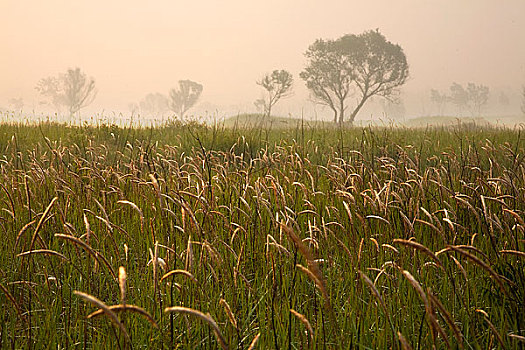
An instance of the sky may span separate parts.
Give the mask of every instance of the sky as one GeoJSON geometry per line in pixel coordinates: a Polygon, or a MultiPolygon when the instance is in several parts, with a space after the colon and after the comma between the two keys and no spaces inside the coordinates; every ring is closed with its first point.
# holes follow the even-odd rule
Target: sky
{"type": "Polygon", "coordinates": [[[294,75],[295,96],[278,104],[280,113],[294,113],[308,105],[308,92],[299,76],[306,63],[304,52],[317,38],[334,39],[346,34],[358,34],[371,29],[378,29],[390,40],[403,48],[410,66],[410,79],[402,89],[414,113],[424,113],[423,99],[431,88],[446,90],[454,82],[474,82],[518,96],[521,86],[525,84],[525,0],[322,0],[196,0],[192,1],[168,0],[137,1],[133,0],[75,0],[0,0],[0,106],[7,106],[10,98],[23,98],[26,108],[38,108],[40,99],[34,87],[41,78],[57,75],[73,67],[79,67],[96,80],[98,95],[88,111],[128,111],[129,103],[140,101],[146,94],[156,92],[167,94],[182,78],[200,82],[205,87],[200,100],[201,108],[213,108],[231,113],[255,109],[253,102],[262,95],[262,89],[254,82],[273,69],[286,69],[294,75]]]}

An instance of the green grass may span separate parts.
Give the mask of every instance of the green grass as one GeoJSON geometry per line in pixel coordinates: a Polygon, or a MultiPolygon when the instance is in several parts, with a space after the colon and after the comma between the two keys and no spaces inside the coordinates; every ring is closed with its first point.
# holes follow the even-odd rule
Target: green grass
{"type": "Polygon", "coordinates": [[[525,252],[525,177],[523,141],[519,130],[477,126],[473,124],[414,129],[313,127],[302,123],[283,128],[226,126],[211,127],[173,123],[163,128],[120,128],[109,125],[73,127],[49,123],[38,125],[0,125],[0,282],[0,348],[157,348],[208,349],[220,347],[210,325],[196,317],[164,312],[165,307],[181,306],[207,313],[216,321],[230,349],[247,348],[257,334],[261,335],[255,348],[329,348],[400,349],[399,333],[415,348],[450,348],[482,349],[499,347],[498,338],[508,348],[520,349],[519,339],[508,334],[525,336],[525,258],[501,250],[525,252]],[[132,340],[130,344],[107,316],[86,317],[98,308],[73,292],[88,293],[110,306],[121,303],[119,285],[111,273],[117,274],[121,265],[127,270],[126,303],[141,307],[152,316],[160,328],[154,328],[144,317],[129,311],[116,314],[132,340]],[[179,274],[161,281],[162,274],[176,269],[189,271],[197,282],[179,274]],[[292,308],[306,317],[313,329],[312,339],[300,319],[290,312],[292,308]],[[396,239],[413,240],[427,247],[430,253],[413,248],[396,239]],[[235,329],[219,300],[226,300],[238,324],[235,329]],[[64,256],[32,253],[21,257],[32,248],[58,252],[64,256]],[[150,251],[165,261],[166,268],[150,263],[150,251]],[[408,271],[422,288],[420,293],[402,271],[408,271]],[[55,234],[71,235],[85,244],[75,243],[55,234]],[[375,281],[377,296],[361,274],[375,281]],[[461,343],[454,330],[463,334],[461,343]]]}

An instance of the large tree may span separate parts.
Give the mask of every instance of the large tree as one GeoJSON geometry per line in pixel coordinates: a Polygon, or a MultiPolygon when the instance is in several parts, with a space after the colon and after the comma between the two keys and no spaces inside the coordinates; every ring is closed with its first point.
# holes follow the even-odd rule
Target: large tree
{"type": "Polygon", "coordinates": [[[334,122],[338,121],[338,114],[343,115],[346,108],[345,102],[351,93],[353,77],[352,71],[352,67],[348,59],[348,55],[338,41],[318,39],[309,47],[305,54],[309,62],[304,71],[300,73],[300,77],[305,80],[307,88],[311,91],[311,96],[315,102],[329,107],[334,112],[334,122]]]}
{"type": "Polygon", "coordinates": [[[319,39],[310,46],[305,55],[309,61],[307,66],[301,74],[316,101],[329,106],[334,112],[334,121],[344,122],[347,106],[346,102],[355,90],[357,94],[357,103],[347,119],[352,124],[363,105],[373,96],[379,96],[389,99],[395,96],[398,87],[405,83],[409,74],[408,64],[404,53],[401,47],[388,41],[378,30],[368,31],[358,35],[346,35],[336,40],[325,40],[319,39]]]}
{"type": "Polygon", "coordinates": [[[261,79],[262,80],[255,82],[266,90],[266,96],[262,99],[256,100],[255,105],[263,107],[265,116],[270,117],[272,108],[280,99],[288,97],[292,95],[293,78],[292,74],[285,70],[274,70],[271,74],[267,74],[261,79]]]}
{"type": "Polygon", "coordinates": [[[194,82],[190,80],[179,80],[179,88],[170,90],[169,97],[169,108],[174,112],[182,119],[187,111],[192,107],[193,107],[198,100],[203,90],[203,86],[201,84],[194,82]]]}
{"type": "Polygon", "coordinates": [[[73,69],[68,69],[67,72],[56,77],[49,77],[41,79],[36,86],[36,90],[50,102],[55,107],[58,109],[63,106],[67,108],[70,118],[82,108],[92,103],[96,96],[97,91],[95,87],[95,80],[91,77],[89,77],[78,68],[73,69]]]}

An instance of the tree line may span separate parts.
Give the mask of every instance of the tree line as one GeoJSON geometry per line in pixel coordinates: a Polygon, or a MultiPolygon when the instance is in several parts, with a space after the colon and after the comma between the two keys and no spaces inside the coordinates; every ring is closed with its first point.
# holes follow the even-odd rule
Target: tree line
{"type": "MultiPolygon", "coordinates": [[[[348,34],[336,39],[319,39],[309,46],[305,53],[307,64],[299,76],[306,84],[313,102],[326,106],[332,111],[334,123],[353,123],[360,110],[374,96],[383,98],[386,104],[395,102],[399,95],[399,89],[409,78],[409,68],[405,54],[400,46],[389,41],[377,30],[370,30],[357,35],[348,34]],[[354,98],[355,103],[350,107],[349,98],[354,98]]],[[[77,67],[57,76],[41,79],[36,86],[37,91],[55,108],[65,107],[71,117],[95,99],[97,92],[94,79],[89,77],[77,67]]],[[[193,107],[201,96],[203,85],[190,80],[179,80],[178,87],[170,90],[167,95],[158,93],[146,95],[138,104],[130,104],[131,112],[145,111],[156,116],[161,116],[168,111],[183,119],[189,109],[193,107]]],[[[469,83],[466,88],[455,82],[450,88],[450,95],[431,89],[431,100],[442,109],[446,103],[452,102],[462,111],[468,109],[479,114],[483,106],[487,103],[489,90],[486,86],[469,83]]],[[[283,69],[277,69],[255,82],[265,90],[264,97],[256,100],[255,105],[266,116],[270,116],[273,108],[280,100],[292,95],[294,79],[291,73],[283,69]]],[[[522,108],[525,114],[525,88],[524,86],[522,108]]]]}

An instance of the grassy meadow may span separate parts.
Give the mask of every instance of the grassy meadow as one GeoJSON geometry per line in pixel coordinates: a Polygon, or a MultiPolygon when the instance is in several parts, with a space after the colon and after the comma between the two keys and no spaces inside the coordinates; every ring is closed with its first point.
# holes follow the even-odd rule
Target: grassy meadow
{"type": "Polygon", "coordinates": [[[350,128],[314,127],[300,122],[285,128],[227,126],[171,123],[161,128],[131,128],[102,125],[69,126],[53,123],[35,125],[10,123],[0,127],[0,348],[25,349],[356,349],[522,349],[525,345],[525,186],[524,141],[519,129],[467,125],[415,128],[363,127],[350,128]]]}

